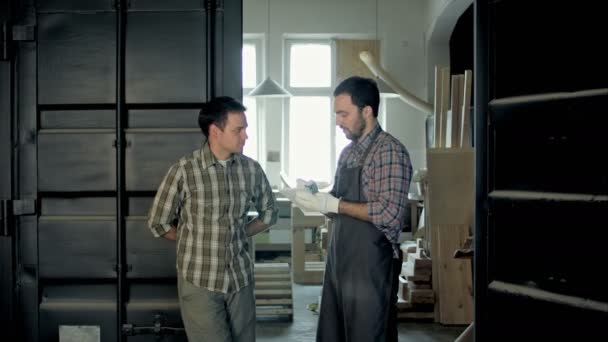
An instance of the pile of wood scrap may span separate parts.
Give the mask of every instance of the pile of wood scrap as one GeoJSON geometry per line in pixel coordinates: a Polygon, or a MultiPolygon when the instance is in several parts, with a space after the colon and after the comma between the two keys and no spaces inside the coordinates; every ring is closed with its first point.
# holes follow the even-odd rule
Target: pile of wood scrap
{"type": "Polygon", "coordinates": [[[293,321],[293,305],[291,271],[288,263],[255,263],[255,283],[256,315],[259,321],[268,319],[293,321]]]}
{"type": "Polygon", "coordinates": [[[398,316],[399,320],[434,320],[434,309],[435,297],[431,282],[432,270],[432,264],[431,259],[424,254],[423,239],[419,239],[415,242],[405,242],[400,246],[403,253],[403,259],[402,270],[399,279],[399,284],[397,308],[398,316]]]}

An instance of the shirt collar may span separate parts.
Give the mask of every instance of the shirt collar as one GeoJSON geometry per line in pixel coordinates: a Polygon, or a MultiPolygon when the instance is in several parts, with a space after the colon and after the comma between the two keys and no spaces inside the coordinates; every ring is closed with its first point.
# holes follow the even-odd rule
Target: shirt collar
{"type": "MultiPolygon", "coordinates": [[[[201,160],[202,168],[205,169],[211,166],[216,165],[219,163],[217,159],[212,152],[208,141],[204,141],[202,146],[200,156],[201,154],[201,160]]],[[[235,162],[240,164],[241,158],[241,154],[234,153],[227,159],[227,165],[230,165],[235,162]]]]}
{"type": "Polygon", "coordinates": [[[369,147],[372,142],[382,130],[382,129],[379,124],[379,123],[376,122],[374,127],[367,136],[364,137],[363,140],[357,143],[353,142],[353,148],[359,153],[363,153],[369,147]]]}

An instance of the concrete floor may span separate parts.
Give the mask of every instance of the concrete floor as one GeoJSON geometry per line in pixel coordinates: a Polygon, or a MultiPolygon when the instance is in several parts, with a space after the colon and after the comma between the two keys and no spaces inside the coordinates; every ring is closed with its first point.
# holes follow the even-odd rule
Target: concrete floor
{"type": "MultiPolygon", "coordinates": [[[[321,292],[321,286],[312,286],[293,284],[294,318],[293,322],[278,322],[274,321],[262,322],[257,322],[257,341],[264,342],[304,342],[315,341],[316,330],[318,318],[318,315],[307,309],[307,305],[311,303],[315,303],[321,292]]],[[[406,342],[453,342],[466,327],[464,326],[444,326],[433,323],[400,322],[399,327],[399,341],[406,342]]]]}

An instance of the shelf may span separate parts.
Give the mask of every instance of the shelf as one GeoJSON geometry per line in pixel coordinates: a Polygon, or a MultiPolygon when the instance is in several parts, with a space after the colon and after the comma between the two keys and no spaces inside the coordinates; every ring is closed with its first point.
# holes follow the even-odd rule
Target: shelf
{"type": "Polygon", "coordinates": [[[500,293],[524,297],[529,297],[537,300],[569,306],[584,309],[608,313],[608,303],[588,299],[580,297],[559,294],[552,292],[527,286],[498,281],[492,281],[488,287],[489,289],[500,293]]]}
{"type": "Polygon", "coordinates": [[[569,193],[561,193],[543,192],[525,191],[498,190],[490,192],[488,196],[493,199],[523,200],[553,201],[582,202],[608,202],[608,195],[579,194],[569,193]]]}
{"type": "Polygon", "coordinates": [[[499,107],[517,105],[522,105],[539,103],[556,102],[554,101],[576,99],[603,96],[608,95],[608,88],[601,88],[599,89],[593,89],[570,92],[563,92],[517,96],[495,99],[489,102],[489,105],[494,108],[499,107]]]}

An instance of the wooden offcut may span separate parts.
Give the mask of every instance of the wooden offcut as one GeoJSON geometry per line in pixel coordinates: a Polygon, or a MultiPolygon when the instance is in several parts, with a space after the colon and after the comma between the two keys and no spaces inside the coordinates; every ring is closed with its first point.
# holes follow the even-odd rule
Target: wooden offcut
{"type": "Polygon", "coordinates": [[[460,122],[460,142],[459,146],[464,148],[468,147],[472,147],[471,122],[471,117],[470,112],[471,104],[472,82],[472,70],[465,70],[462,97],[463,99],[461,113],[462,118],[460,122]]]}
{"type": "Polygon", "coordinates": [[[256,316],[261,319],[293,320],[293,297],[291,277],[291,269],[287,263],[256,263],[254,272],[255,282],[256,316]]]}

